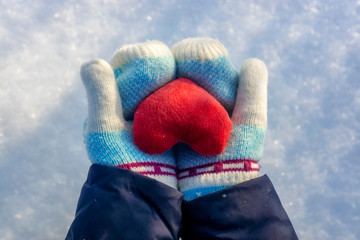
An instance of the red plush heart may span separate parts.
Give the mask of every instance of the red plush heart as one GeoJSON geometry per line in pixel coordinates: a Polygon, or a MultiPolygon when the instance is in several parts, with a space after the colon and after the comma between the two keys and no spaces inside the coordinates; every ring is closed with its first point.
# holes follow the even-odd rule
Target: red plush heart
{"type": "Polygon", "coordinates": [[[150,154],[157,154],[165,152],[179,142],[187,143],[198,153],[208,156],[222,153],[230,136],[232,123],[227,112],[219,102],[206,91],[188,79],[180,78],[169,83],[150,95],[139,104],[135,113],[133,125],[134,139],[135,144],[143,151],[150,154]]]}

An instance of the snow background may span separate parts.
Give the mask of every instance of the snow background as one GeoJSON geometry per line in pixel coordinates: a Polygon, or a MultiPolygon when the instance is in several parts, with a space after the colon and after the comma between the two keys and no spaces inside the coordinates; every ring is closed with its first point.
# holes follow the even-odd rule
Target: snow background
{"type": "Polygon", "coordinates": [[[87,109],[86,95],[79,76],[79,68],[83,62],[98,57],[109,60],[114,50],[123,44],[139,42],[149,39],[159,39],[170,46],[186,37],[205,36],[219,39],[228,49],[234,64],[239,68],[245,59],[255,57],[264,60],[269,69],[269,121],[262,172],[270,176],[298,234],[300,239],[360,239],[360,159],[360,1],[317,0],[259,1],[198,1],[191,0],[173,1],[70,1],[0,1],[0,239],[63,239],[73,219],[80,190],[90,165],[82,141],[82,128],[87,109]]]}

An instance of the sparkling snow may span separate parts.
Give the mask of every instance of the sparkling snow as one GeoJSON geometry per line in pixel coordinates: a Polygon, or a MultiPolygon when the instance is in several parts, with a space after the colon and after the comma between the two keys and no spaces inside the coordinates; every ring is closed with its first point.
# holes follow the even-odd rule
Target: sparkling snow
{"type": "Polygon", "coordinates": [[[109,60],[113,51],[122,44],[140,42],[149,39],[159,39],[170,46],[186,37],[205,36],[219,39],[227,48],[235,65],[239,68],[245,59],[255,57],[265,60],[269,71],[269,120],[264,159],[260,162],[263,172],[270,176],[291,219],[300,239],[340,239],[353,240],[360,239],[360,63],[360,1],[319,0],[289,1],[266,0],[260,1],[202,1],[198,0],[160,1],[110,1],[48,1],[0,1],[0,229],[0,239],[63,239],[72,221],[81,187],[86,178],[89,163],[82,141],[82,128],[87,109],[86,95],[79,76],[79,68],[83,62],[98,57],[109,60]]]}

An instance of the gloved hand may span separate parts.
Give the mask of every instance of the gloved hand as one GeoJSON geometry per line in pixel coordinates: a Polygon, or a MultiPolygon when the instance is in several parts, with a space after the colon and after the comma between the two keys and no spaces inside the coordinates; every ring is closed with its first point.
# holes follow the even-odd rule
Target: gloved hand
{"type": "Polygon", "coordinates": [[[174,45],[172,52],[176,61],[177,77],[185,77],[190,79],[213,95],[224,107],[230,113],[233,126],[230,137],[224,152],[219,155],[206,157],[195,152],[186,145],[178,145],[176,150],[179,190],[184,193],[185,200],[191,200],[197,197],[226,188],[233,185],[258,177],[260,167],[258,163],[262,156],[265,133],[267,122],[267,86],[268,76],[265,64],[257,59],[250,59],[245,62],[238,74],[229,59],[227,50],[221,43],[215,40],[204,38],[196,38],[194,39],[186,39],[174,45]]]}
{"type": "Polygon", "coordinates": [[[139,150],[133,141],[132,124],[133,115],[138,104],[152,92],[174,79],[175,75],[175,61],[169,48],[163,43],[155,41],[124,46],[114,53],[110,66],[107,62],[101,59],[92,60],[81,67],[81,77],[87,92],[88,102],[88,115],[84,131],[84,139],[90,162],[125,168],[155,179],[175,188],[177,187],[175,160],[172,150],[159,154],[150,155],[139,150]]]}

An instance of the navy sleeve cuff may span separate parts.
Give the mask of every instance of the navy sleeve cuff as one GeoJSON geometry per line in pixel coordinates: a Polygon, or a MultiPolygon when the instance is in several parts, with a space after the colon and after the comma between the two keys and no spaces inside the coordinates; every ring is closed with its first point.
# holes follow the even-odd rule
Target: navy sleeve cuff
{"type": "Polygon", "coordinates": [[[183,214],[183,225],[182,236],[183,240],[198,239],[250,239],[273,240],[292,240],[298,239],[292,225],[268,176],[264,176],[248,181],[233,186],[198,198],[188,202],[183,202],[182,210],[183,214]]]}
{"type": "Polygon", "coordinates": [[[178,191],[160,182],[133,172],[116,167],[93,164],[89,171],[88,178],[83,186],[76,211],[76,215],[67,235],[66,239],[96,240],[103,239],[147,239],[151,240],[158,239],[178,239],[181,225],[181,210],[182,194],[178,191]]]}

